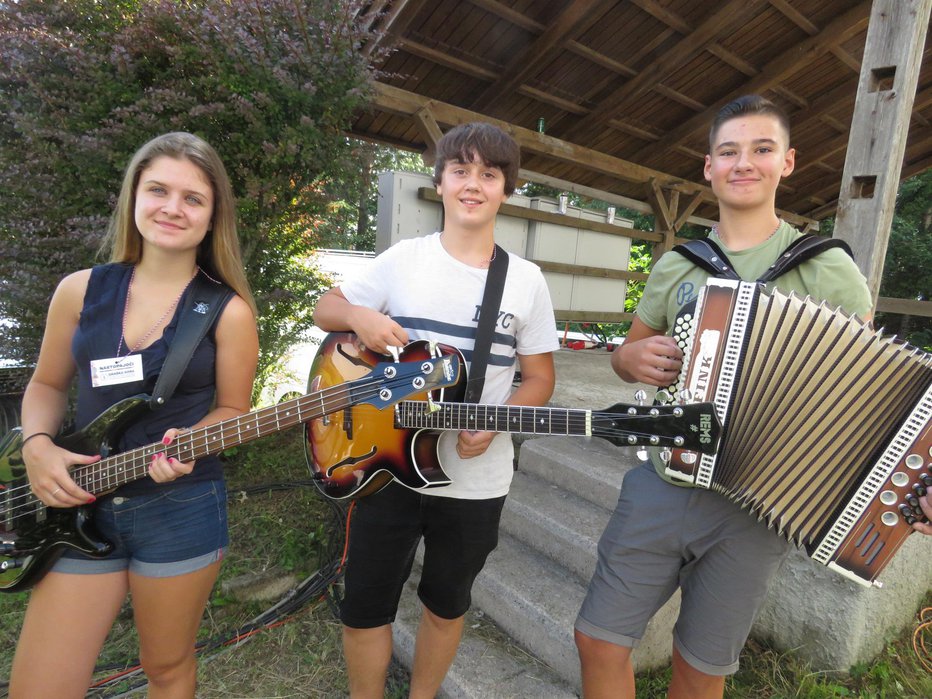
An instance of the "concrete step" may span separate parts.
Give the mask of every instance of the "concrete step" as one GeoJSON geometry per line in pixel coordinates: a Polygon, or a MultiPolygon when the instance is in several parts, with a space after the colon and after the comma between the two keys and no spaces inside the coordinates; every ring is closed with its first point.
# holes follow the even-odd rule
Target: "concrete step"
{"type": "Polygon", "coordinates": [[[633,447],[618,447],[604,439],[576,437],[571,438],[554,436],[536,438],[522,442],[519,454],[519,471],[532,474],[557,485],[567,491],[592,502],[611,512],[615,507],[624,473],[638,463],[633,447]]]}
{"type": "Polygon", "coordinates": [[[573,636],[573,624],[585,592],[584,584],[566,569],[558,566],[550,559],[522,544],[506,533],[501,533],[498,548],[490,555],[485,567],[473,587],[473,603],[518,643],[554,670],[559,677],[576,688],[579,682],[579,664],[573,636]]]}
{"type": "Polygon", "coordinates": [[[527,545],[559,563],[577,576],[581,582],[588,583],[595,568],[597,543],[611,513],[601,507],[531,473],[519,471],[514,476],[511,490],[502,515],[501,529],[527,545]]]}
{"type": "MultiPolygon", "coordinates": [[[[445,679],[438,696],[448,699],[577,699],[578,693],[542,662],[519,646],[480,610],[474,609],[467,613],[464,634],[455,659],[445,679]]],[[[417,628],[422,608],[416,594],[416,584],[419,574],[417,569],[405,589],[393,629],[394,652],[397,659],[408,668],[412,668],[417,628]]]]}

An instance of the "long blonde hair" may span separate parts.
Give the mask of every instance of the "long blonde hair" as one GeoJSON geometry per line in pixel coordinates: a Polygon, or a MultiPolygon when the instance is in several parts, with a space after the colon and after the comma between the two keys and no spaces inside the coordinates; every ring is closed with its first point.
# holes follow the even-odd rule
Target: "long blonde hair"
{"type": "Polygon", "coordinates": [[[102,249],[110,249],[110,261],[136,265],[141,259],[143,250],[142,237],[135,223],[136,191],[141,173],[157,158],[162,156],[188,160],[202,171],[212,187],[214,200],[211,226],[197,250],[197,264],[209,275],[224,282],[248,303],[254,314],[258,314],[256,304],[245,275],[237,232],[234,198],[230,181],[224,166],[215,150],[203,139],[187,132],[172,132],[154,138],[137,150],[125,171],[117,204],[110,221],[108,232],[102,249]]]}

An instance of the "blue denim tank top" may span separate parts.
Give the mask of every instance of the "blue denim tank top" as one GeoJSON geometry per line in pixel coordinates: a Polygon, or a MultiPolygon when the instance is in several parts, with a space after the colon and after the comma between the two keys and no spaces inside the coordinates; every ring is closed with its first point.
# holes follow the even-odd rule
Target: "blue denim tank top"
{"type": "MultiPolygon", "coordinates": [[[[93,268],[88,284],[79,323],[72,341],[72,353],[77,369],[77,397],[75,427],[80,430],[106,409],[124,399],[141,394],[150,394],[154,387],[176,330],[185,297],[180,300],[173,317],[160,338],[141,351],[144,378],[138,381],[94,388],[91,383],[90,361],[115,357],[122,334],[123,315],[132,269],[131,264],[111,263],[93,268]]],[[[196,349],[173,395],[156,411],[143,410],[117,441],[116,450],[123,451],[160,441],[168,428],[186,427],[195,423],[211,410],[215,392],[216,320],[196,349]]],[[[209,456],[198,460],[192,473],[177,479],[174,483],[223,479],[222,464],[217,456],[209,456]]],[[[123,496],[146,493],[165,486],[156,483],[147,477],[122,486],[114,493],[123,496]]],[[[120,354],[127,352],[125,340],[120,354]]]]}

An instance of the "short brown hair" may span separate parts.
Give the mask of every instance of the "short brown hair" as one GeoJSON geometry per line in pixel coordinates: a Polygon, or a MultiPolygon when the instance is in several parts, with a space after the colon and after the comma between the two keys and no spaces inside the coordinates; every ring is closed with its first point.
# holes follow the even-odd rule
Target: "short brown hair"
{"type": "Polygon", "coordinates": [[[497,167],[502,170],[505,180],[504,194],[510,195],[515,191],[520,164],[520,149],[516,141],[508,134],[497,126],[481,122],[474,122],[456,126],[445,134],[437,143],[433,180],[435,185],[440,185],[443,171],[447,163],[451,161],[466,163],[471,162],[478,157],[485,165],[497,167]]]}
{"type": "Polygon", "coordinates": [[[765,115],[775,117],[786,134],[788,147],[790,140],[790,126],[789,117],[783,109],[771,101],[757,94],[748,94],[735,99],[723,106],[716,115],[712,123],[709,135],[709,147],[711,152],[715,146],[715,139],[720,128],[725,122],[738,117],[752,115],[765,115]]]}

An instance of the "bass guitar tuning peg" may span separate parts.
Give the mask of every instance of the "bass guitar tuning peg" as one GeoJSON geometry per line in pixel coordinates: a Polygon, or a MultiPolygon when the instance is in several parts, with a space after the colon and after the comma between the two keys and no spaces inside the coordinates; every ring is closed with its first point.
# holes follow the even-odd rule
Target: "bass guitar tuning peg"
{"type": "Polygon", "coordinates": [[[634,396],[635,400],[639,406],[643,406],[646,402],[648,394],[645,390],[641,389],[637,390],[634,396]]]}

